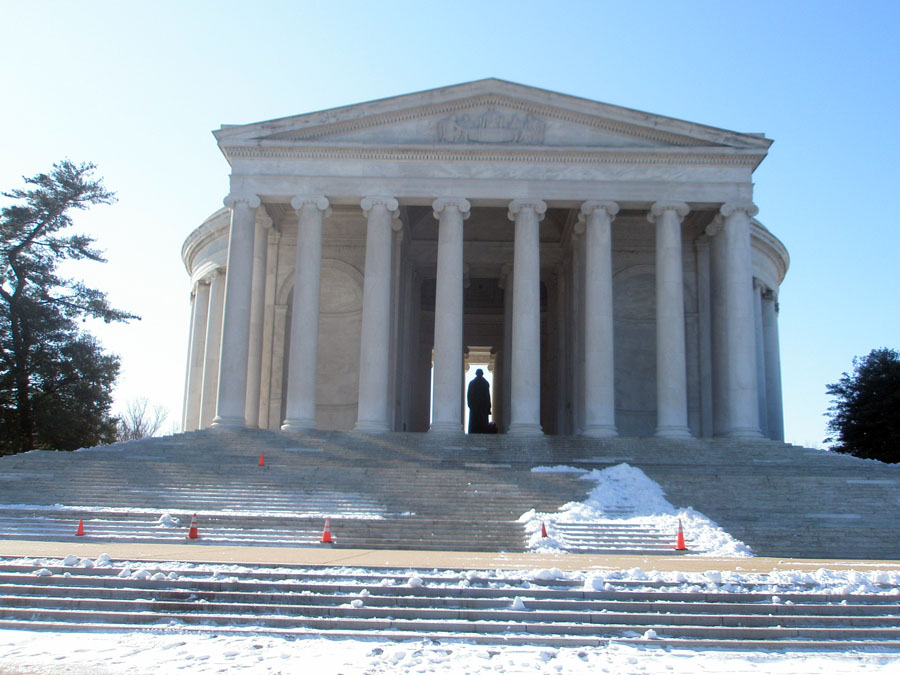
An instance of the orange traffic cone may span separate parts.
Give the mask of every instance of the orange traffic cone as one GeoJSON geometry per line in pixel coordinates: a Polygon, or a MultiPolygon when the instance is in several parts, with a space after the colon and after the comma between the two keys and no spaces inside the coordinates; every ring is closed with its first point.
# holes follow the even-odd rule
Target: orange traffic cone
{"type": "Polygon", "coordinates": [[[85,534],[84,530],[83,521],[84,520],[80,519],[79,522],[76,533],[76,536],[84,536],[85,534]]]}
{"type": "Polygon", "coordinates": [[[198,539],[199,537],[198,529],[197,524],[197,514],[195,513],[192,517],[189,532],[187,538],[192,539],[198,539]]]}
{"type": "Polygon", "coordinates": [[[680,517],[678,520],[678,526],[677,537],[676,541],[675,550],[682,551],[687,550],[685,543],[682,524],[680,517]]]}
{"type": "Polygon", "coordinates": [[[544,538],[548,537],[548,535],[546,527],[544,522],[542,522],[541,530],[541,534],[542,538],[544,538]]]}
{"type": "Polygon", "coordinates": [[[320,542],[323,543],[333,543],[333,541],[330,530],[330,517],[326,517],[325,522],[323,533],[320,542]]]}
{"type": "Polygon", "coordinates": [[[260,453],[258,466],[264,466],[264,454],[262,453],[260,453]]]}

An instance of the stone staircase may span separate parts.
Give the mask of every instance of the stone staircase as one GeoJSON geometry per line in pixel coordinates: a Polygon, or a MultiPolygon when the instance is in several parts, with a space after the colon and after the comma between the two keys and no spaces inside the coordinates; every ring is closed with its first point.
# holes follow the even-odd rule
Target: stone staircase
{"type": "MultiPolygon", "coordinates": [[[[517,518],[529,509],[552,512],[567,502],[583,500],[592,484],[564,473],[532,473],[532,466],[562,464],[597,470],[622,462],[638,467],[662,486],[675,507],[693,506],[763,556],[900,559],[900,467],[767,441],[685,440],[622,438],[603,440],[553,436],[527,440],[509,436],[466,436],[444,439],[426,434],[388,434],[373,436],[344,432],[279,433],[271,432],[206,430],[67,453],[39,451],[0,459],[0,538],[74,540],[78,519],[85,519],[86,539],[172,543],[184,540],[191,513],[198,513],[202,543],[296,546],[317,546],[325,516],[330,516],[337,547],[491,551],[521,551],[525,535],[517,518]],[[164,513],[180,520],[177,528],[158,522],[164,513]]],[[[562,534],[570,550],[598,553],[669,553],[673,533],[628,529],[612,515],[607,521],[568,527],[562,534]]]]}
{"type": "Polygon", "coordinates": [[[611,642],[687,648],[896,651],[900,646],[900,610],[896,595],[786,592],[764,579],[723,589],[690,587],[673,582],[623,580],[603,582],[601,591],[579,579],[449,570],[356,569],[303,566],[213,568],[202,565],[168,564],[136,570],[137,563],[117,560],[106,567],[63,566],[62,561],[42,567],[0,560],[0,629],[64,631],[165,631],[292,636],[311,635],[392,640],[422,639],[508,645],[603,646],[611,642]]]}

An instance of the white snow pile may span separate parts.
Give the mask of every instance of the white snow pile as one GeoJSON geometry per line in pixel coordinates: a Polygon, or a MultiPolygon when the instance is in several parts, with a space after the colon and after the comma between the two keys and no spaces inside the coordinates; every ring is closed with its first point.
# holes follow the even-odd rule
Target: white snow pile
{"type": "Polygon", "coordinates": [[[589,471],[569,466],[535,467],[531,471],[542,473],[580,473],[579,479],[592,481],[596,484],[583,502],[568,502],[556,513],[545,513],[529,510],[517,519],[525,524],[529,550],[542,553],[558,553],[567,551],[568,546],[564,535],[553,526],[559,523],[599,523],[604,521],[643,527],[648,529],[671,533],[674,546],[679,520],[683,526],[688,549],[694,555],[721,557],[745,557],[754,555],[750,548],[727,533],[712,520],[690,507],[677,509],[667,501],[662,487],[637,468],[623,463],[605,469],[589,471]],[[548,536],[543,538],[541,531],[542,523],[546,527],[548,536]]]}
{"type": "Polygon", "coordinates": [[[163,513],[157,521],[157,527],[164,527],[168,528],[177,527],[180,522],[178,518],[173,516],[168,513],[163,513]]]}

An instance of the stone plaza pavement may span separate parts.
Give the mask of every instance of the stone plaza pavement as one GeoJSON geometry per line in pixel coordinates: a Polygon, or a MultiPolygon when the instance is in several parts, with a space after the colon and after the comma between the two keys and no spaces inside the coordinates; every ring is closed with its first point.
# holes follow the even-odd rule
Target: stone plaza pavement
{"type": "Polygon", "coordinates": [[[638,568],[663,572],[703,572],[711,570],[762,574],[778,571],[810,572],[818,569],[867,571],[871,570],[900,571],[900,560],[825,559],[760,557],[738,558],[674,555],[657,555],[516,553],[471,551],[445,551],[335,548],[329,546],[303,547],[226,546],[192,543],[170,544],[116,543],[109,542],[0,540],[0,558],[62,558],[70,554],[85,558],[95,558],[106,552],[114,560],[154,562],[192,562],[196,563],[280,566],[341,566],[375,568],[475,570],[517,570],[526,571],[554,568],[566,571],[600,571],[638,568]]]}

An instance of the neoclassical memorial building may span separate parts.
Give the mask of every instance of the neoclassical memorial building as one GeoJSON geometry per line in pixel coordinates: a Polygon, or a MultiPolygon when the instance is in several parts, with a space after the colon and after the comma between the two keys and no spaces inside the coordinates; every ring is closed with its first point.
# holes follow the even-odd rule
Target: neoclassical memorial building
{"type": "Polygon", "coordinates": [[[192,283],[192,309],[183,423],[185,431],[214,426],[297,430],[322,429],[462,433],[465,362],[473,354],[492,370],[493,419],[505,434],[554,434],[784,438],[776,299],[790,259],[782,243],[755,218],[752,176],[772,142],[762,134],[734,132],[492,79],[253,124],[224,126],[213,134],[232,169],[226,203],[188,236],[181,252],[192,283]]]}

